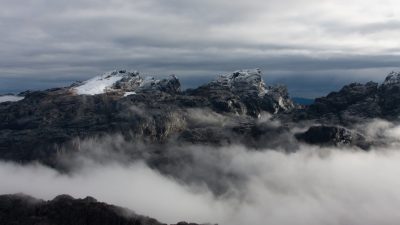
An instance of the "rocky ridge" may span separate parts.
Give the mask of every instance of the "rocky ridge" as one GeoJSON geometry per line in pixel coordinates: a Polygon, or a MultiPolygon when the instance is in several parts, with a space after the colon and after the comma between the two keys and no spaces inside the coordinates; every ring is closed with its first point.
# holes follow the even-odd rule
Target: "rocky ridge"
{"type": "Polygon", "coordinates": [[[299,120],[312,120],[326,124],[339,124],[347,126],[357,123],[362,122],[366,119],[379,118],[394,121],[398,120],[400,115],[400,73],[391,72],[386,78],[384,82],[380,84],[373,82],[369,82],[365,84],[354,83],[344,86],[340,91],[330,93],[325,97],[317,98],[313,104],[306,108],[306,110],[295,112],[293,117],[299,120]]]}
{"type": "Polygon", "coordinates": [[[92,95],[110,93],[124,93],[125,95],[134,94],[137,92],[146,91],[161,91],[169,93],[176,93],[180,92],[180,84],[178,79],[172,74],[170,78],[158,80],[153,77],[141,77],[137,71],[117,70],[115,71],[108,72],[83,82],[78,82],[71,85],[70,91],[75,94],[82,95],[92,95]]]}
{"type": "Polygon", "coordinates": [[[128,142],[141,142],[164,145],[169,143],[213,145],[240,144],[256,149],[281,148],[293,151],[302,141],[311,144],[361,146],[364,150],[375,143],[364,141],[363,131],[354,130],[354,125],[376,118],[397,121],[400,114],[400,74],[394,72],[389,74],[384,83],[380,84],[369,82],[365,84],[354,83],[345,86],[339,91],[317,99],[312,105],[299,107],[292,102],[285,86],[267,86],[263,80],[261,70],[239,70],[227,75],[223,75],[208,83],[194,89],[181,90],[178,78],[174,76],[164,79],[144,78],[137,72],[128,72],[124,70],[110,72],[81,83],[76,83],[68,87],[25,93],[25,98],[17,102],[5,102],[0,104],[0,155],[1,159],[23,162],[37,160],[52,164],[56,156],[61,152],[80,150],[75,141],[116,134],[121,135],[128,142]],[[311,127],[308,133],[293,134],[292,129],[299,126],[311,127]],[[316,130],[326,133],[324,138],[306,138],[316,130]],[[346,141],[348,132],[341,129],[345,129],[357,136],[357,141],[346,141]],[[283,138],[287,141],[276,141],[283,138]],[[318,126],[326,127],[321,130],[318,126]],[[266,115],[269,119],[263,120],[266,115]],[[279,121],[279,125],[274,124],[279,121]]]}
{"type": "MultiPolygon", "coordinates": [[[[230,184],[242,178],[237,174],[232,174],[206,162],[197,162],[201,168],[192,167],[196,159],[191,151],[214,151],[222,146],[243,145],[252,150],[276,149],[290,152],[295,151],[305,144],[316,145],[324,147],[332,146],[367,150],[386,143],[369,139],[367,132],[356,126],[378,118],[398,123],[400,114],[400,73],[391,72],[382,84],[371,82],[364,84],[355,83],[344,86],[341,90],[315,100],[313,104],[301,107],[293,103],[285,86],[267,86],[263,81],[261,71],[257,70],[240,70],[220,77],[195,89],[181,90],[179,79],[174,76],[164,79],[144,78],[138,72],[113,71],[83,82],[76,83],[68,87],[56,88],[43,91],[24,92],[18,101],[7,101],[0,103],[0,159],[21,163],[37,161],[53,167],[62,172],[68,172],[68,166],[65,162],[76,154],[93,156],[91,151],[107,150],[106,159],[101,158],[102,152],[94,152],[94,160],[112,160],[113,153],[122,154],[127,161],[142,160],[150,167],[185,183],[207,185],[216,196],[225,194],[230,184]],[[202,165],[215,167],[216,179],[203,179],[202,165]],[[229,177],[229,180],[220,181],[220,177],[229,177]],[[184,171],[191,171],[189,175],[184,171]]],[[[76,199],[66,196],[60,196],[51,201],[44,201],[18,195],[0,196],[0,224],[91,224],[84,221],[100,224],[162,224],[155,220],[130,213],[128,217],[120,214],[120,208],[100,203],[91,198],[76,199]]],[[[181,221],[180,225],[189,224],[181,221]]]]}
{"type": "MultiPolygon", "coordinates": [[[[49,201],[46,201],[21,194],[13,195],[0,195],[0,224],[5,225],[32,225],[36,224],[47,225],[167,225],[154,219],[136,214],[130,210],[99,202],[95,199],[91,197],[87,197],[83,199],[76,199],[67,195],[60,195],[49,201]]],[[[186,224],[184,221],[177,224],[186,224]]],[[[190,223],[194,225],[199,224],[190,223]]]]}

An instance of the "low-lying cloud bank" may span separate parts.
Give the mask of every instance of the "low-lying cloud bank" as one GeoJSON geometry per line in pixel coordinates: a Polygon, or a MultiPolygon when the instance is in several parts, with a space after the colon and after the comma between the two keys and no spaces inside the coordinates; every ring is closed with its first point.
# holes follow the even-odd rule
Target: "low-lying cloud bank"
{"type": "MultiPolygon", "coordinates": [[[[209,222],[224,225],[305,224],[350,224],[354,225],[397,224],[400,219],[398,212],[400,205],[400,126],[383,120],[376,120],[354,127],[369,139],[385,143],[366,152],[355,148],[325,148],[305,145],[298,143],[298,149],[292,153],[277,149],[262,149],[256,150],[237,145],[218,147],[195,145],[182,146],[178,143],[164,146],[160,149],[154,146],[127,142],[120,136],[85,140],[80,143],[79,153],[61,155],[60,165],[68,169],[69,173],[62,173],[52,168],[39,164],[21,165],[8,162],[0,162],[0,194],[10,194],[20,192],[44,199],[51,199],[60,194],[67,194],[77,197],[93,196],[101,201],[129,208],[140,214],[147,215],[164,222],[173,223],[183,220],[197,222],[209,222]]],[[[192,110],[189,119],[197,121],[197,125],[212,126],[223,126],[234,122],[221,115],[206,111],[192,110]]],[[[271,121],[270,116],[263,114],[258,122],[279,127],[279,121],[271,121]]],[[[273,141],[279,142],[281,147],[288,140],[283,137],[273,141]]]]}
{"type": "MultiPolygon", "coordinates": [[[[143,161],[129,164],[121,164],[116,161],[107,163],[98,163],[88,160],[71,174],[62,174],[52,169],[39,164],[33,164],[24,166],[4,162],[0,163],[0,194],[21,192],[45,199],[50,199],[59,194],[69,194],[75,197],[83,197],[90,195],[100,200],[130,208],[141,214],[145,214],[166,222],[174,222],[182,220],[218,223],[223,225],[240,224],[380,224],[397,224],[400,219],[397,210],[400,206],[400,153],[396,148],[388,149],[379,149],[369,152],[310,147],[303,146],[299,152],[288,154],[276,151],[250,151],[240,146],[217,148],[219,165],[232,174],[242,177],[240,185],[232,183],[229,192],[220,196],[216,196],[204,186],[186,185],[170,176],[165,176],[149,168],[143,161]]],[[[214,156],[207,151],[196,151],[198,160],[210,158],[214,156]]],[[[213,177],[213,167],[204,168],[204,174],[213,177]]]]}

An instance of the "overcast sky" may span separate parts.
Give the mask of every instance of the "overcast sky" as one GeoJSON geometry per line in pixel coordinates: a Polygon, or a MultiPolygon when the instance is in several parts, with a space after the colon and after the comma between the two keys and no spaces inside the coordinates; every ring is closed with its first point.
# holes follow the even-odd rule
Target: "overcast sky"
{"type": "Polygon", "coordinates": [[[381,81],[387,73],[400,68],[400,2],[396,0],[252,0],[243,1],[222,0],[9,0],[0,0],[0,92],[17,91],[66,85],[75,80],[82,80],[116,68],[134,69],[150,75],[177,74],[187,88],[206,81],[218,74],[245,68],[262,68],[267,83],[287,83],[293,95],[311,97],[327,93],[350,81],[381,81]]]}

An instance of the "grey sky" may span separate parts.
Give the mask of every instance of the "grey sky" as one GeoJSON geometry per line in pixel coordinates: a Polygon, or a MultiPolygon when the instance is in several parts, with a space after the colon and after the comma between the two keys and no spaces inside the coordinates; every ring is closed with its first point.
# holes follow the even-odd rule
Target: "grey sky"
{"type": "Polygon", "coordinates": [[[72,81],[85,79],[115,68],[135,69],[151,75],[177,74],[188,87],[204,82],[217,74],[244,68],[262,68],[267,83],[287,83],[293,95],[304,96],[317,96],[337,88],[348,81],[382,80],[389,71],[399,69],[400,55],[400,3],[396,0],[330,0],[263,0],[243,1],[221,0],[76,0],[63,1],[54,0],[0,0],[0,92],[16,91],[66,85],[72,81]]]}

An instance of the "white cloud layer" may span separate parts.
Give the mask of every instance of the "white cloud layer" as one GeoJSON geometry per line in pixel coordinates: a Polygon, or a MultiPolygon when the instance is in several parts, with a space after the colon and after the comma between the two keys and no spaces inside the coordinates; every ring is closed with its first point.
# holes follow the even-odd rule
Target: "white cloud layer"
{"type": "Polygon", "coordinates": [[[259,225],[266,224],[363,224],[397,224],[400,218],[397,210],[400,206],[400,182],[398,178],[400,171],[400,152],[396,149],[367,152],[347,150],[304,148],[299,152],[289,155],[273,151],[260,152],[248,151],[241,147],[220,148],[224,156],[220,162],[228,170],[246,177],[245,186],[232,187],[233,192],[225,196],[214,197],[207,189],[199,187],[188,187],[170,177],[166,177],[140,163],[123,166],[117,163],[101,164],[88,163],[70,175],[60,174],[52,169],[39,165],[21,166],[4,162],[0,163],[0,194],[21,192],[49,200],[58,194],[66,193],[78,197],[93,196],[99,200],[131,208],[138,213],[148,215],[169,223],[182,220],[218,223],[222,225],[249,224],[259,225]]]}
{"type": "MultiPolygon", "coordinates": [[[[358,129],[365,131],[367,138],[384,142],[386,147],[375,148],[368,152],[357,149],[345,148],[322,148],[302,145],[297,152],[289,154],[272,150],[250,150],[242,146],[213,147],[209,146],[186,146],[182,149],[170,146],[163,149],[165,156],[178,155],[182,156],[179,161],[170,160],[169,171],[163,174],[140,161],[131,161],[122,153],[124,149],[140,148],[149,155],[151,146],[133,146],[118,138],[81,142],[82,150],[74,156],[70,155],[62,158],[64,165],[72,170],[67,174],[39,164],[20,165],[9,162],[0,162],[0,194],[11,194],[20,192],[44,199],[51,199],[60,194],[69,194],[75,197],[93,196],[101,201],[129,208],[140,214],[151,216],[163,222],[174,223],[178,221],[206,222],[217,223],[221,225],[235,225],[250,224],[255,225],[274,224],[285,225],[294,224],[305,225],[314,224],[335,225],[350,224],[354,225],[397,224],[400,219],[400,214],[396,213],[400,205],[400,181],[398,177],[400,173],[400,126],[381,120],[375,120],[368,123],[359,125],[358,129]],[[223,183],[225,191],[216,193],[213,186],[218,185],[218,181],[223,183]],[[110,150],[107,144],[110,140],[121,149],[110,150]]],[[[203,116],[193,110],[193,119],[205,124],[219,124],[220,122],[210,119],[210,113],[203,116]]],[[[268,114],[264,117],[260,122],[268,121],[268,114]]]]}

